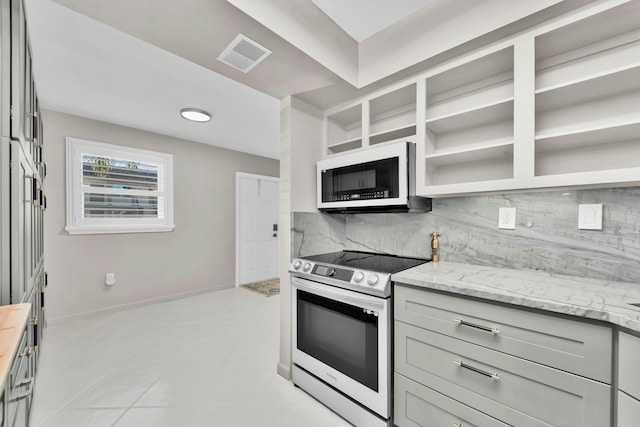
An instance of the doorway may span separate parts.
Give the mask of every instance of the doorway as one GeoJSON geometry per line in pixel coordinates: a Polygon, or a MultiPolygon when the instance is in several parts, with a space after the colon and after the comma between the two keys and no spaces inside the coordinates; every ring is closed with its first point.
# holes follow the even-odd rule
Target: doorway
{"type": "Polygon", "coordinates": [[[236,286],[271,279],[278,277],[278,200],[279,196],[278,185],[279,178],[236,172],[236,286]]]}

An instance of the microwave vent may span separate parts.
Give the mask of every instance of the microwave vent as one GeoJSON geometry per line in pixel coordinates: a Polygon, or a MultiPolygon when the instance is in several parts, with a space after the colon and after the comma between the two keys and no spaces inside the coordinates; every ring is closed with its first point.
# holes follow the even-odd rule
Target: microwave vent
{"type": "Polygon", "coordinates": [[[246,73],[252,69],[270,55],[271,51],[252,40],[240,33],[225,49],[216,59],[242,72],[246,73]]]}

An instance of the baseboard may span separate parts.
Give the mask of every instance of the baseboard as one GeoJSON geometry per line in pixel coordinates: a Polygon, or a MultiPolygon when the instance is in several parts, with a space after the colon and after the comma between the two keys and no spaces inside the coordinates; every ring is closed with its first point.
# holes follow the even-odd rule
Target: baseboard
{"type": "Polygon", "coordinates": [[[290,365],[286,365],[280,362],[279,362],[277,366],[277,373],[282,377],[287,380],[291,380],[291,369],[290,365]]]}
{"type": "Polygon", "coordinates": [[[52,326],[73,321],[86,319],[97,316],[121,311],[145,306],[153,304],[175,300],[226,289],[233,288],[235,284],[224,284],[211,287],[198,289],[165,296],[161,297],[143,300],[125,304],[89,311],[67,316],[46,319],[47,325],[52,326]]]}

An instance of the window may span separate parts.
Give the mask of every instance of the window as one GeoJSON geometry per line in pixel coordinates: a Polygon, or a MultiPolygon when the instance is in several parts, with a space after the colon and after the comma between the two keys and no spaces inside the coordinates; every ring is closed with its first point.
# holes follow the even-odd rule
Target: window
{"type": "Polygon", "coordinates": [[[69,234],[88,234],[171,231],[174,227],[173,218],[172,155],[72,138],[67,138],[67,224],[66,229],[69,234]]]}

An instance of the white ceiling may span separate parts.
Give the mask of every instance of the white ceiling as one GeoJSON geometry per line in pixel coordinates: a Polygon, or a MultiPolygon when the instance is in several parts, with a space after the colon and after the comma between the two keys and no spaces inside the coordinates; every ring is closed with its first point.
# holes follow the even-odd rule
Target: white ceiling
{"type": "Polygon", "coordinates": [[[310,0],[315,4],[326,14],[352,37],[359,42],[364,40],[406,17],[433,0],[338,0],[310,0]]]}
{"type": "Polygon", "coordinates": [[[270,0],[135,0],[25,0],[34,62],[34,73],[41,104],[45,108],[272,158],[279,158],[279,134],[280,100],[293,94],[321,109],[342,102],[402,76],[402,72],[456,45],[475,38],[555,4],[578,4],[591,0],[474,0],[470,6],[469,0],[270,0]],[[240,32],[274,52],[246,75],[215,59],[240,32]],[[194,124],[179,117],[179,109],[193,106],[213,113],[213,121],[194,124]],[[448,15],[453,25],[440,25],[448,15]],[[423,49],[414,49],[416,41],[422,43],[423,49]],[[441,36],[438,43],[433,44],[434,35],[441,36]]]}

